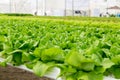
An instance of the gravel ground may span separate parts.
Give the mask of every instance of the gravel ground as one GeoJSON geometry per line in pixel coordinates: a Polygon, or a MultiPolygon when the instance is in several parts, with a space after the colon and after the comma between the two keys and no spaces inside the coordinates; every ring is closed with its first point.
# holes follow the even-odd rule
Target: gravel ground
{"type": "Polygon", "coordinates": [[[8,67],[0,67],[0,80],[54,80],[49,78],[44,77],[40,78],[34,75],[33,73],[20,69],[10,66],[6,66],[8,67]]]}

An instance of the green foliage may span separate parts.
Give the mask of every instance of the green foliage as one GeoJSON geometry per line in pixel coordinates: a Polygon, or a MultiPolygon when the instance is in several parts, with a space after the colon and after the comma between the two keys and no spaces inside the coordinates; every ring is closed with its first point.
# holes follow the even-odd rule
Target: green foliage
{"type": "Polygon", "coordinates": [[[0,22],[0,57],[6,59],[2,62],[0,62],[0,65],[4,66],[7,64],[5,63],[10,63],[16,66],[19,65],[25,65],[29,68],[33,70],[35,74],[39,76],[43,76],[48,72],[54,67],[58,67],[61,71],[59,76],[57,77],[62,77],[66,80],[103,80],[103,76],[107,74],[108,75],[113,74],[116,78],[120,78],[118,74],[119,73],[120,57],[120,23],[114,21],[114,18],[110,18],[113,20],[109,21],[106,21],[109,19],[104,19],[92,18],[92,20],[89,20],[89,18],[83,18],[81,19],[79,18],[74,21],[74,18],[72,21],[70,17],[67,17],[68,20],[62,20],[65,18],[53,18],[55,17],[42,18],[24,17],[26,18],[18,17],[6,17],[1,17],[0,22]]]}
{"type": "Polygon", "coordinates": [[[34,16],[32,14],[28,14],[20,13],[5,13],[0,15],[12,16],[34,16]]]}
{"type": "Polygon", "coordinates": [[[95,65],[93,60],[89,58],[87,58],[80,53],[73,51],[69,53],[67,57],[66,55],[66,61],[65,59],[66,63],[67,63],[77,68],[77,69],[81,69],[86,71],[90,71],[94,70],[95,65]]]}
{"type": "Polygon", "coordinates": [[[41,60],[46,62],[51,61],[60,61],[64,62],[64,55],[63,51],[59,48],[55,47],[47,49],[46,49],[42,52],[41,59],[41,60]]]}
{"type": "Polygon", "coordinates": [[[41,76],[41,77],[44,76],[45,73],[50,71],[48,70],[54,66],[54,63],[45,63],[38,61],[33,68],[33,72],[34,71],[36,75],[41,76]]]}

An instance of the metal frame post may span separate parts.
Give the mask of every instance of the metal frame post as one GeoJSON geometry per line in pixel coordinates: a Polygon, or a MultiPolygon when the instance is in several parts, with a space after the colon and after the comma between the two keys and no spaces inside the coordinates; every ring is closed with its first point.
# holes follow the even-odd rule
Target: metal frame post
{"type": "Polygon", "coordinates": [[[74,0],[72,0],[72,16],[74,16],[74,0]]]}
{"type": "Polygon", "coordinates": [[[12,11],[12,7],[11,9],[12,5],[11,3],[12,1],[13,0],[9,0],[9,11],[11,14],[12,11]]]}
{"type": "Polygon", "coordinates": [[[46,10],[46,0],[44,0],[44,16],[46,16],[47,15],[46,10]]]}
{"type": "Polygon", "coordinates": [[[66,16],[66,8],[67,4],[66,6],[67,1],[65,0],[65,5],[64,16],[66,16]]]}

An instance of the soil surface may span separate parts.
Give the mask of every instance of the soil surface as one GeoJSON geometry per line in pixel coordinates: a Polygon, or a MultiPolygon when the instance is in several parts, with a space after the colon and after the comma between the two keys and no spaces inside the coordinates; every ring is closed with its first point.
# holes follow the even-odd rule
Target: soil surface
{"type": "Polygon", "coordinates": [[[5,67],[0,67],[0,80],[54,80],[49,78],[44,77],[40,78],[36,76],[32,73],[25,70],[20,69],[15,67],[9,66],[5,67]]]}

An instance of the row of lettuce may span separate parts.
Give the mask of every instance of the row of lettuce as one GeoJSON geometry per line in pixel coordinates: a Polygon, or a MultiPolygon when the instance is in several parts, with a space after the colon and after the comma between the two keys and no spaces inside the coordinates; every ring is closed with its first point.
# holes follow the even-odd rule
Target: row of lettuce
{"type": "Polygon", "coordinates": [[[47,73],[51,71],[54,67],[58,67],[61,71],[59,76],[57,77],[61,77],[66,80],[103,80],[104,76],[107,76],[112,74],[116,78],[120,78],[119,71],[120,73],[120,30],[119,23],[109,22],[111,23],[105,22],[101,22],[97,21],[93,22],[89,21],[80,21],[55,19],[41,18],[31,18],[11,17],[7,18],[5,17],[1,17],[0,22],[0,56],[5,59],[3,62],[0,62],[1,67],[6,65],[6,63],[10,63],[15,66],[21,65],[25,65],[30,69],[32,69],[35,74],[41,77],[45,75],[47,73]]]}
{"type": "Polygon", "coordinates": [[[61,20],[59,19],[64,20],[68,20],[81,21],[90,21],[99,22],[97,21],[102,22],[110,22],[119,23],[120,22],[120,18],[110,17],[109,18],[103,17],[87,17],[73,16],[62,16],[64,17],[58,16],[35,16],[31,14],[24,14],[20,13],[22,14],[17,13],[9,14],[11,13],[8,13],[4,14],[0,14],[0,16],[6,16],[6,17],[10,16],[14,16],[15,18],[15,16],[20,17],[35,18],[48,19],[57,19],[61,20]]]}
{"type": "Polygon", "coordinates": [[[120,18],[108,17],[110,18],[102,17],[85,17],[73,16],[74,17],[70,16],[63,17],[59,16],[36,16],[36,18],[42,18],[46,19],[44,18],[51,19],[56,19],[69,20],[82,21],[93,21],[97,22],[95,21],[104,22],[116,22],[114,23],[120,22],[120,18]]]}

